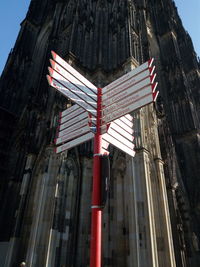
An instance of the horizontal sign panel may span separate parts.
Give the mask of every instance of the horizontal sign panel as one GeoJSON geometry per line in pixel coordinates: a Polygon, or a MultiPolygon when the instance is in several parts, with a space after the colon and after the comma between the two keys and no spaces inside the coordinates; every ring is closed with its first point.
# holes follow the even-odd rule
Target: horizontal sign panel
{"type": "Polygon", "coordinates": [[[84,125],[88,125],[88,118],[86,118],[82,120],[77,123],[76,123],[72,125],[71,125],[63,130],[59,131],[57,135],[58,138],[63,136],[75,130],[80,129],[80,128],[86,126],[84,125]]]}
{"type": "Polygon", "coordinates": [[[89,112],[95,116],[96,116],[96,110],[90,105],[86,102],[82,100],[73,93],[67,89],[60,83],[56,80],[48,75],[47,74],[47,79],[50,86],[54,87],[55,89],[61,93],[66,97],[70,99],[76,103],[84,109],[89,112]]]}
{"type": "Polygon", "coordinates": [[[107,134],[105,134],[102,136],[103,140],[107,141],[108,142],[124,152],[128,154],[133,157],[135,156],[135,151],[123,144],[118,140],[112,136],[106,133],[107,134]]]}
{"type": "Polygon", "coordinates": [[[109,128],[108,132],[106,133],[112,136],[122,143],[128,147],[132,149],[134,149],[133,138],[131,139],[133,140],[129,140],[125,138],[114,129],[113,128],[109,128]]]}
{"type": "Polygon", "coordinates": [[[142,72],[136,76],[135,76],[127,81],[123,83],[118,86],[113,88],[113,89],[106,93],[104,94],[103,92],[102,101],[105,102],[105,105],[109,104],[107,102],[107,100],[109,100],[111,101],[111,99],[109,99],[117,96],[114,96],[124,92],[125,90],[129,88],[133,88],[138,86],[138,83],[141,83],[148,78],[149,80],[150,78],[149,83],[153,83],[154,80],[156,76],[156,74],[152,75],[150,75],[150,71],[148,70],[144,70],[146,71],[142,72]]]}
{"type": "MultiPolygon", "coordinates": [[[[133,123],[124,116],[112,122],[113,126],[112,129],[115,125],[117,127],[118,131],[120,131],[124,132],[124,135],[128,136],[133,134],[133,128],[132,130],[133,124],[133,123]]],[[[107,123],[109,124],[102,124],[101,129],[101,134],[102,134],[106,133],[109,128],[111,127],[111,123],[107,123]]],[[[128,115],[131,117],[133,116],[128,115]]]]}
{"type": "Polygon", "coordinates": [[[73,125],[73,124],[81,122],[82,120],[87,118],[88,122],[89,120],[88,113],[86,112],[82,113],[81,115],[77,116],[74,118],[60,125],[59,128],[60,131],[68,127],[73,125]]]}
{"type": "Polygon", "coordinates": [[[89,88],[94,92],[97,94],[97,87],[94,85],[88,80],[77,71],[65,61],[53,51],[52,52],[51,51],[52,55],[52,56],[55,62],[56,61],[58,63],[69,72],[85,85],[89,88]]]}
{"type": "Polygon", "coordinates": [[[56,149],[56,153],[60,153],[66,150],[70,149],[87,141],[91,140],[94,136],[94,134],[90,132],[86,134],[71,141],[67,143],[57,147],[56,149]]]}
{"type": "Polygon", "coordinates": [[[81,108],[84,112],[84,108],[83,110],[79,105],[75,104],[74,105],[66,109],[59,113],[59,117],[61,118],[70,114],[76,110],[78,109],[81,110],[81,108]]]}
{"type": "Polygon", "coordinates": [[[51,68],[49,67],[48,69],[51,77],[58,81],[61,84],[67,89],[69,90],[76,95],[76,96],[85,101],[95,108],[97,107],[97,102],[89,96],[84,92],[80,90],[77,86],[73,84],[62,76],[57,72],[51,68]]]}
{"type": "Polygon", "coordinates": [[[128,106],[126,107],[121,108],[109,114],[102,118],[102,122],[105,123],[111,122],[112,121],[122,116],[138,109],[144,106],[153,102],[153,97],[152,93],[150,93],[146,95],[141,97],[128,106]]]}
{"type": "Polygon", "coordinates": [[[129,72],[113,82],[106,86],[102,89],[103,93],[105,93],[109,91],[115,87],[126,81],[136,75],[143,71],[152,67],[152,64],[154,59],[152,59],[148,61],[136,68],[129,72]]]}
{"type": "Polygon", "coordinates": [[[123,116],[132,122],[133,120],[133,116],[129,114],[125,114],[127,115],[123,116]]]}
{"type": "Polygon", "coordinates": [[[83,109],[82,108],[78,109],[74,111],[68,115],[60,118],[59,123],[61,124],[71,119],[75,118],[75,117],[80,115],[85,112],[87,112],[83,109]]]}
{"type": "Polygon", "coordinates": [[[124,99],[123,99],[117,103],[112,104],[114,105],[109,106],[102,111],[102,115],[103,117],[110,114],[116,110],[119,110],[120,108],[127,107],[138,100],[139,99],[144,96],[148,94],[149,94],[153,95],[152,90],[152,89],[151,85],[141,89],[128,97],[124,99]]]}
{"type": "Polygon", "coordinates": [[[154,79],[155,79],[155,75],[152,77],[148,77],[138,83],[127,88],[123,87],[122,88],[119,93],[115,95],[113,92],[113,95],[115,96],[110,96],[110,97],[102,101],[103,102],[102,104],[105,109],[109,106],[120,101],[125,98],[126,98],[134,93],[136,93],[141,89],[153,83],[154,79]]]}
{"type": "Polygon", "coordinates": [[[127,126],[132,128],[133,126],[133,122],[126,118],[126,115],[119,118],[119,120],[125,124],[127,125],[127,126]]]}
{"type": "Polygon", "coordinates": [[[52,68],[66,79],[71,83],[73,84],[80,90],[89,96],[93,99],[93,101],[97,102],[97,96],[91,89],[87,87],[82,83],[75,77],[67,71],[54,61],[50,59],[50,61],[52,68]]]}
{"type": "Polygon", "coordinates": [[[132,130],[131,133],[129,133],[122,128],[122,127],[115,123],[115,121],[113,121],[113,123],[112,121],[108,130],[108,132],[109,134],[111,130],[117,131],[115,132],[117,133],[124,137],[130,141],[132,142],[134,139],[133,134],[132,136],[133,130],[131,129],[132,130]]]}
{"type": "Polygon", "coordinates": [[[88,124],[83,127],[78,129],[77,129],[72,132],[65,135],[56,139],[55,140],[55,144],[57,145],[76,138],[80,136],[89,132],[90,132],[90,126],[89,128],[88,124]]]}
{"type": "Polygon", "coordinates": [[[114,123],[124,130],[125,131],[130,134],[133,135],[134,131],[132,127],[133,127],[133,122],[131,127],[129,126],[121,120],[121,118],[117,119],[112,122],[114,123]]]}

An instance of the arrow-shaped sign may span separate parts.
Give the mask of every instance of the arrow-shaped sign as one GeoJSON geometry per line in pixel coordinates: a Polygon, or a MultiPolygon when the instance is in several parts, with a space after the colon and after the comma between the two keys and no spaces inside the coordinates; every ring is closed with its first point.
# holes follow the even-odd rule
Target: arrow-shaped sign
{"type": "Polygon", "coordinates": [[[129,127],[132,128],[133,127],[133,123],[132,120],[128,119],[126,116],[127,114],[123,116],[118,119],[129,127]]]}
{"type": "Polygon", "coordinates": [[[88,118],[86,118],[72,125],[70,123],[69,126],[65,128],[65,129],[58,132],[58,136],[57,137],[59,138],[70,133],[83,127],[87,124],[88,124],[88,118]]]}
{"type": "Polygon", "coordinates": [[[151,59],[138,67],[129,72],[118,79],[114,81],[108,85],[106,86],[102,89],[103,93],[107,93],[107,92],[123,83],[129,79],[135,76],[141,72],[142,72],[147,69],[151,70],[150,71],[150,76],[153,72],[154,70],[154,66],[152,69],[152,66],[154,59],[151,59]]]}
{"type": "Polygon", "coordinates": [[[89,112],[95,116],[96,116],[96,109],[86,102],[76,95],[66,88],[59,82],[53,78],[48,75],[47,74],[47,79],[50,86],[54,87],[55,89],[61,93],[66,97],[70,99],[76,103],[84,109],[89,112]]]}
{"type": "Polygon", "coordinates": [[[134,140],[133,135],[131,139],[132,140],[129,140],[123,137],[123,135],[119,134],[114,128],[113,126],[113,128],[109,128],[108,132],[107,133],[107,134],[112,136],[119,141],[131,149],[134,149],[133,138],[134,140]]]}
{"type": "Polygon", "coordinates": [[[48,69],[51,77],[58,81],[59,83],[74,94],[81,99],[85,101],[95,108],[97,107],[97,105],[96,101],[84,92],[82,91],[75,85],[70,82],[57,72],[51,68],[49,67],[48,69]]]}
{"type": "Polygon", "coordinates": [[[135,100],[134,100],[127,106],[123,106],[123,107],[116,110],[112,112],[107,114],[106,116],[102,118],[102,123],[107,123],[112,121],[126,114],[136,110],[144,106],[153,102],[154,100],[154,95],[150,90],[146,90],[145,93],[148,93],[144,95],[144,93],[143,91],[143,95],[138,96],[135,100]]]}
{"type": "Polygon", "coordinates": [[[87,111],[83,110],[85,109],[79,108],[73,111],[69,114],[63,117],[61,113],[60,116],[61,116],[59,122],[61,124],[69,120],[74,118],[75,117],[80,115],[85,112],[87,111]]]}
{"type": "Polygon", "coordinates": [[[94,102],[97,102],[97,97],[96,93],[94,93],[91,89],[86,86],[71,74],[53,60],[51,59],[50,58],[50,62],[53,69],[69,82],[74,85],[80,90],[86,94],[93,99],[94,102]]]}
{"type": "Polygon", "coordinates": [[[120,87],[120,91],[116,91],[118,92],[117,95],[115,89],[112,90],[112,96],[110,96],[107,98],[103,99],[103,107],[107,107],[106,108],[114,103],[121,101],[123,99],[128,97],[128,96],[138,92],[138,91],[147,86],[151,84],[153,84],[154,80],[155,80],[156,74],[152,75],[154,76],[147,77],[141,81],[136,84],[132,85],[129,87],[122,86],[120,87]]]}
{"type": "Polygon", "coordinates": [[[78,109],[80,109],[82,108],[78,105],[76,104],[72,106],[59,113],[59,117],[63,117],[68,115],[74,111],[78,109]]]}
{"type": "Polygon", "coordinates": [[[129,143],[133,145],[133,144],[128,141],[127,140],[126,144],[121,143],[119,140],[107,133],[106,133],[102,136],[103,140],[104,140],[110,143],[119,149],[133,157],[135,156],[135,152],[128,146],[126,145],[129,143]]]}
{"type": "Polygon", "coordinates": [[[107,105],[106,101],[115,96],[121,93],[125,90],[129,88],[133,88],[136,86],[138,86],[138,82],[140,84],[142,84],[140,83],[148,78],[151,78],[151,82],[149,83],[152,83],[156,76],[156,74],[152,75],[151,73],[150,75],[150,70],[148,69],[131,78],[125,82],[113,88],[109,91],[106,93],[103,92],[102,100],[103,100],[104,105],[107,105]]]}
{"type": "Polygon", "coordinates": [[[75,77],[82,83],[87,87],[91,89],[93,92],[97,94],[97,87],[94,85],[83,76],[77,71],[72,67],[65,61],[53,51],[52,52],[51,51],[52,55],[52,56],[55,62],[56,61],[58,63],[65,69],[75,77]]]}
{"type": "Polygon", "coordinates": [[[77,116],[70,120],[64,123],[59,126],[59,130],[62,130],[68,127],[74,125],[72,124],[78,123],[86,118],[87,118],[87,119],[89,123],[89,117],[87,112],[85,112],[83,113],[78,116],[77,116]]]}
{"type": "MultiPolygon", "coordinates": [[[[132,142],[134,139],[133,134],[132,136],[133,130],[132,128],[130,131],[131,132],[128,132],[125,130],[114,121],[113,122],[112,121],[108,130],[108,133],[112,132],[110,131],[114,131],[118,134],[119,134],[127,139],[132,142]]],[[[116,136],[117,138],[117,135],[116,136]]]]}
{"type": "Polygon", "coordinates": [[[60,153],[64,151],[72,148],[83,143],[92,139],[93,137],[94,139],[94,134],[91,132],[88,133],[73,140],[67,143],[60,146],[56,147],[55,151],[57,152],[55,153],[60,153]]]}
{"type": "Polygon", "coordinates": [[[88,125],[87,123],[85,126],[79,129],[74,130],[74,131],[67,134],[63,136],[56,139],[55,140],[55,144],[57,145],[76,138],[91,131],[89,126],[88,125]]]}
{"type": "Polygon", "coordinates": [[[122,121],[122,117],[118,119],[117,119],[112,122],[113,123],[117,125],[122,129],[132,135],[134,132],[133,127],[132,129],[133,126],[133,122],[130,127],[129,125],[128,125],[122,121]]]}
{"type": "MultiPolygon", "coordinates": [[[[156,85],[150,85],[140,89],[136,90],[133,94],[126,98],[124,98],[120,99],[117,103],[114,103],[103,110],[103,115],[101,116],[105,116],[108,115],[112,113],[116,110],[118,110],[124,107],[128,107],[142,98],[149,95],[149,93],[152,97],[152,103],[153,101],[153,91],[155,86],[158,86],[156,85]]],[[[124,115],[123,113],[122,115],[124,115]]]]}

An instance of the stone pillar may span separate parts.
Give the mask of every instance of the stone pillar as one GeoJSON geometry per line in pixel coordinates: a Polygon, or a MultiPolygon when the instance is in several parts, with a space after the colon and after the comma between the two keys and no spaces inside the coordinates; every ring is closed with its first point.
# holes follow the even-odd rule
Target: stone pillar
{"type": "MultiPolygon", "coordinates": [[[[8,251],[6,258],[5,265],[3,266],[7,267],[12,266],[13,263],[16,258],[17,253],[18,249],[20,249],[19,245],[20,233],[22,227],[23,221],[23,211],[25,207],[27,194],[30,186],[31,178],[31,176],[33,169],[36,156],[30,153],[27,157],[25,166],[24,173],[21,185],[20,194],[20,200],[16,218],[15,226],[13,234],[9,242],[9,246],[8,251]]],[[[20,259],[23,260],[25,259],[20,259]]]]}

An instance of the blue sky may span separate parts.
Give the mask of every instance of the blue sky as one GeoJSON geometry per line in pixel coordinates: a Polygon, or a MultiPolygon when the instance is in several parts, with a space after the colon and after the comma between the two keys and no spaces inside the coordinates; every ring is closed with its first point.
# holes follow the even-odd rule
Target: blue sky
{"type": "MultiPolygon", "coordinates": [[[[20,1],[12,0],[1,0],[0,5],[0,10],[1,14],[0,19],[0,33],[1,31],[0,38],[0,74],[3,69],[10,51],[13,47],[19,31],[20,29],[20,24],[25,17],[31,0],[18,0],[20,1]]],[[[188,31],[192,38],[195,49],[198,55],[200,56],[200,18],[199,20],[200,14],[200,0],[175,0],[176,5],[177,5],[180,16],[183,22],[184,27],[188,31]]]]}

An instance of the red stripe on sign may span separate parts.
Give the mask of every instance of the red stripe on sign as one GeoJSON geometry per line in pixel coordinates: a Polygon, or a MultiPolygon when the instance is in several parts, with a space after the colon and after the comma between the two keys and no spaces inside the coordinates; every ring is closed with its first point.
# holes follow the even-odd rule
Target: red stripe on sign
{"type": "Polygon", "coordinates": [[[154,61],[154,58],[152,58],[148,61],[149,67],[151,67],[154,61]]]}
{"type": "Polygon", "coordinates": [[[153,98],[154,102],[156,102],[159,92],[159,91],[153,93],[153,98]]]}
{"type": "Polygon", "coordinates": [[[151,67],[149,67],[150,76],[153,75],[154,69],[155,71],[155,66],[151,67]]]}
{"type": "Polygon", "coordinates": [[[150,76],[151,83],[153,83],[156,77],[156,72],[154,75],[150,76]]]}

